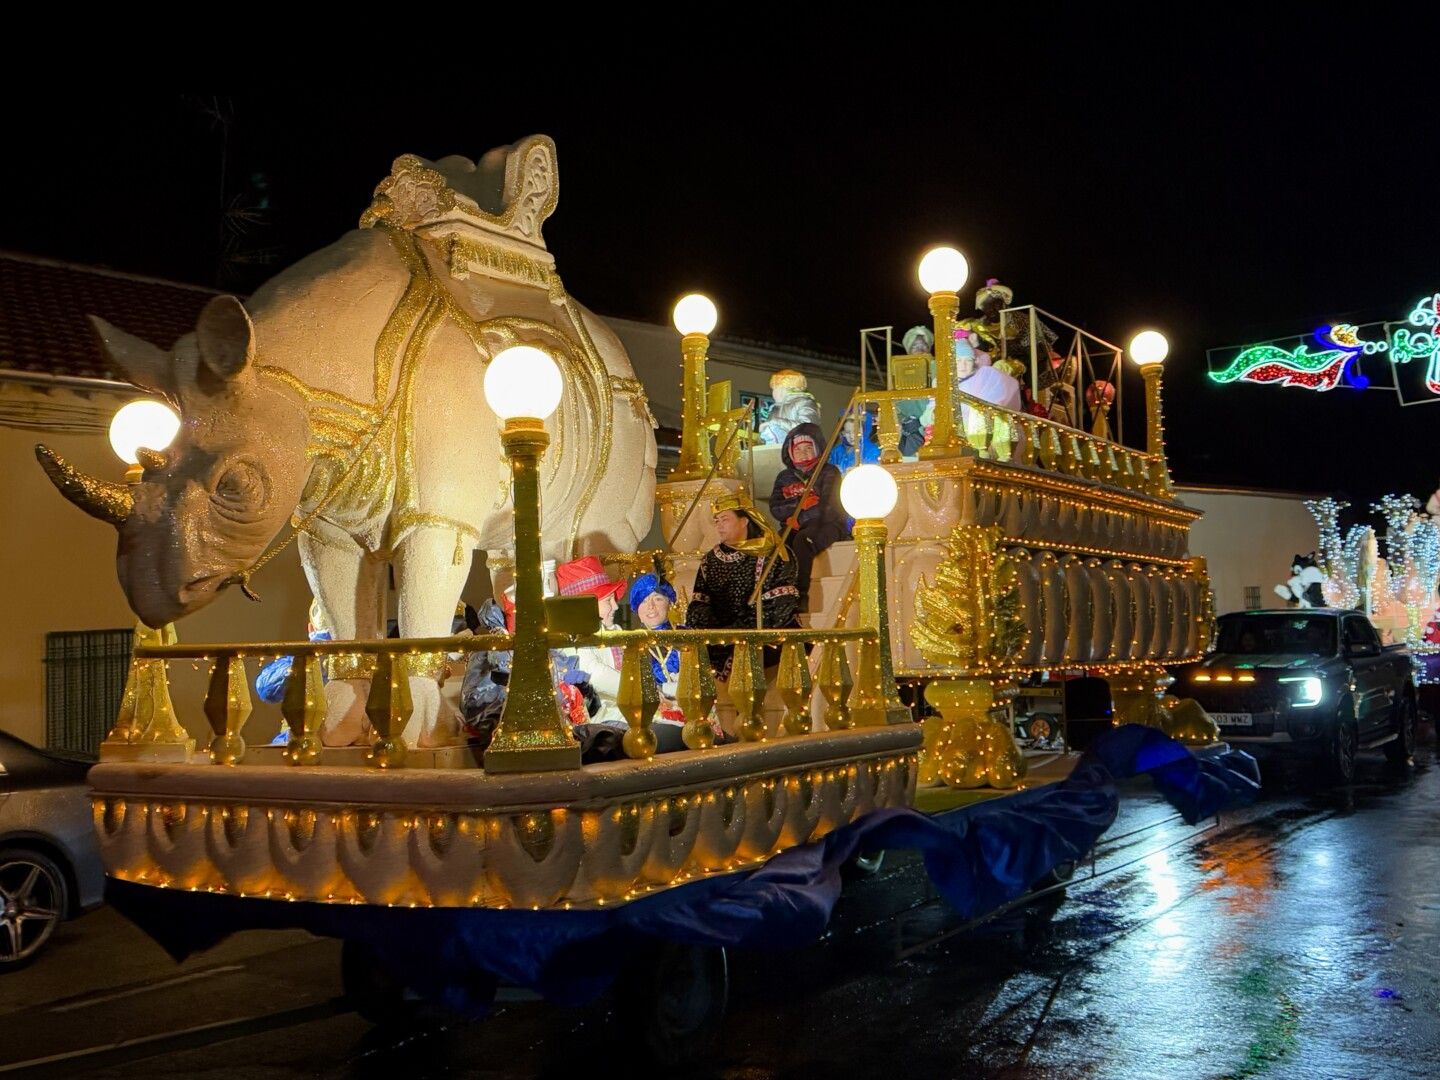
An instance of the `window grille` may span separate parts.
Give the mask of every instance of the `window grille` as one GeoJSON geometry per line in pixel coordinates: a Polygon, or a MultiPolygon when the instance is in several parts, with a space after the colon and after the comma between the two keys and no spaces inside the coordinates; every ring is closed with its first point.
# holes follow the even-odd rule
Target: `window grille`
{"type": "Polygon", "coordinates": [[[1248,610],[1257,610],[1261,608],[1261,588],[1257,585],[1250,585],[1244,587],[1245,607],[1248,610]]]}
{"type": "Polygon", "coordinates": [[[132,646],[133,631],[129,629],[52,632],[46,635],[45,690],[46,747],[88,754],[98,754],[98,748],[116,719],[126,683],[132,646]]]}

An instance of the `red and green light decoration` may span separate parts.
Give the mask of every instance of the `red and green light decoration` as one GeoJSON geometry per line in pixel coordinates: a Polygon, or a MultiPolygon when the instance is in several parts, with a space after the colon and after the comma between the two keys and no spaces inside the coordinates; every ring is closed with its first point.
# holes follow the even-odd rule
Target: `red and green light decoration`
{"type": "Polygon", "coordinates": [[[1308,341],[1289,349],[1269,342],[1242,348],[1223,369],[1209,372],[1210,379],[1221,384],[1245,382],[1328,391],[1342,384],[1363,390],[1371,381],[1359,371],[1358,357],[1385,353],[1394,366],[1407,365],[1415,361],[1429,362],[1423,381],[1431,394],[1440,394],[1440,293],[1435,293],[1416,304],[1403,324],[1377,324],[1390,330],[1383,340],[1361,340],[1357,326],[1344,323],[1320,327],[1314,335],[1319,348],[1313,350],[1308,341]]]}

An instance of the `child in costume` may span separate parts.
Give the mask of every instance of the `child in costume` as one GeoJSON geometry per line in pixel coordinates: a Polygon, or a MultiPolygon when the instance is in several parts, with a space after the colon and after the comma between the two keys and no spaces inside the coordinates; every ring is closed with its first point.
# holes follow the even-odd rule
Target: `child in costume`
{"type": "MultiPolygon", "coordinates": [[[[676,599],[675,589],[667,581],[653,573],[640,575],[631,586],[628,603],[643,627],[650,630],[669,630],[674,628],[670,621],[670,610],[676,599]]],[[[650,650],[651,669],[662,698],[658,715],[660,720],[683,723],[684,718],[677,703],[680,662],[679,650],[672,646],[653,645],[650,650]]]]}
{"type": "MultiPolygon", "coordinates": [[[[585,647],[574,650],[574,668],[562,676],[561,685],[575,687],[583,697],[585,683],[592,687],[598,698],[598,707],[588,718],[588,722],[623,727],[629,727],[616,702],[620,681],[622,650],[606,647],[585,647]]],[[[610,579],[598,557],[589,555],[556,567],[557,588],[561,597],[592,595],[596,597],[602,631],[618,629],[615,621],[620,597],[626,588],[624,582],[610,579]]],[[[561,690],[562,697],[568,697],[567,705],[574,718],[574,695],[561,690]]]]}
{"type": "Polygon", "coordinates": [[[799,612],[807,612],[812,565],[815,557],[839,540],[849,539],[849,520],[839,501],[840,471],[834,464],[819,460],[824,436],[817,424],[801,424],[786,437],[781,456],[785,466],[776,476],[769,504],[773,519],[789,526],[788,544],[795,557],[799,612]],[[815,476],[809,491],[804,490],[813,472],[815,476]]]}

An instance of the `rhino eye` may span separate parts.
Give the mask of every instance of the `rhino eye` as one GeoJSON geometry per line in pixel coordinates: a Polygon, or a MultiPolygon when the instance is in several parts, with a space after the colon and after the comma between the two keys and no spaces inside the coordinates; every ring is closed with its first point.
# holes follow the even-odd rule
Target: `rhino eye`
{"type": "Polygon", "coordinates": [[[255,464],[245,461],[238,461],[226,468],[216,483],[212,497],[220,511],[232,514],[242,514],[256,511],[262,508],[267,498],[267,486],[264,474],[255,464]]]}

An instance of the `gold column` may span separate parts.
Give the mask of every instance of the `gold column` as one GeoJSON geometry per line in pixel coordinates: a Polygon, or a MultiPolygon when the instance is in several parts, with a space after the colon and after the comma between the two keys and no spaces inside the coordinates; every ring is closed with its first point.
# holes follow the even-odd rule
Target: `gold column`
{"type": "Polygon", "coordinates": [[[320,657],[311,655],[306,657],[294,657],[290,674],[286,681],[281,711],[290,728],[290,737],[282,756],[292,765],[314,765],[320,763],[321,745],[318,736],[326,715],[326,703],[320,657]]]}
{"type": "Polygon", "coordinates": [[[936,292],[929,297],[929,308],[934,320],[936,374],[936,406],[931,441],[919,449],[918,456],[923,459],[941,458],[959,456],[967,450],[957,436],[955,425],[955,370],[953,329],[959,305],[958,294],[951,292],[936,292]]]}
{"type": "Polygon", "coordinates": [[[547,642],[541,575],[539,463],[550,440],[541,420],[523,418],[507,419],[501,434],[502,445],[511,465],[515,563],[515,623],[511,675],[502,714],[483,763],[487,772],[541,771],[580,767],[580,750],[558,708],[547,642]]]}
{"type": "MultiPolygon", "coordinates": [[[[196,743],[175,716],[169,690],[166,663],[163,659],[132,658],[115,726],[100,747],[100,758],[106,760],[188,761],[196,743]]],[[[158,630],[137,622],[134,641],[137,646],[173,645],[178,640],[172,623],[158,630]]]]}
{"type": "Polygon", "coordinates": [[[902,723],[911,721],[910,711],[900,700],[894,679],[884,563],[887,531],[883,520],[863,518],[856,520],[852,533],[856,546],[858,582],[860,602],[860,626],[877,630],[877,637],[862,639],[858,646],[856,683],[848,704],[852,722],[857,726],[878,726],[890,723],[902,723]]]}
{"type": "Polygon", "coordinates": [[[1169,476],[1164,443],[1163,416],[1161,389],[1162,366],[1159,362],[1141,366],[1141,373],[1145,384],[1147,424],[1147,450],[1156,463],[1157,475],[1154,479],[1154,493],[1166,495],[1173,494],[1169,476]]]}
{"type": "Polygon", "coordinates": [[[679,463],[668,479],[675,481],[703,479],[708,471],[706,448],[701,443],[709,436],[704,427],[707,399],[706,361],[708,348],[708,335],[697,333],[683,335],[681,345],[683,364],[682,387],[682,438],[679,463]]]}
{"type": "Polygon", "coordinates": [[[897,409],[894,400],[887,398],[879,402],[877,424],[877,442],[881,449],[879,460],[882,464],[893,464],[903,460],[899,447],[900,433],[897,409]]]}
{"type": "Polygon", "coordinates": [[[215,736],[210,744],[209,753],[213,763],[221,765],[235,765],[241,761],[246,751],[246,745],[241,735],[244,723],[253,710],[244,660],[237,656],[216,658],[203,708],[215,736]]]}

